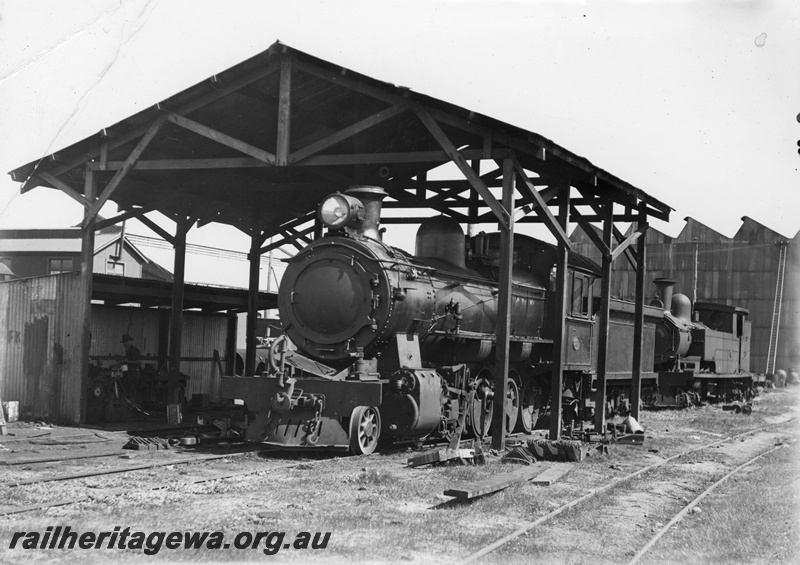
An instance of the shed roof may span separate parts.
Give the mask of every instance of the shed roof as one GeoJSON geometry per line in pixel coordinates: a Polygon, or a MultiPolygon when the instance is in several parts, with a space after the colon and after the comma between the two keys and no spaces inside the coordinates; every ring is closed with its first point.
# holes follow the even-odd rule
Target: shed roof
{"type": "MultiPolygon", "coordinates": [[[[94,273],[93,277],[92,296],[93,300],[103,300],[107,304],[140,303],[148,307],[169,306],[172,302],[172,281],[130,278],[94,273]]],[[[183,309],[201,309],[211,312],[225,311],[234,312],[247,312],[248,296],[248,289],[193,284],[185,283],[183,309]]],[[[257,309],[271,309],[277,306],[277,294],[259,291],[257,297],[257,309]]]]}
{"type": "MultiPolygon", "coordinates": [[[[642,206],[649,215],[667,220],[671,208],[645,192],[536,133],[411,90],[366,76],[276,42],[267,50],[87,138],[10,172],[14,180],[24,181],[23,192],[40,185],[59,189],[81,201],[88,173],[98,180],[96,210],[107,200],[115,201],[131,218],[155,209],[174,219],[225,223],[252,234],[297,236],[301,225],[313,220],[312,207],[327,194],[356,183],[383,186],[391,196],[389,207],[431,207],[467,222],[466,213],[455,210],[471,204],[482,212],[469,221],[496,221],[485,198],[469,200],[464,194],[472,189],[466,180],[439,182],[427,181],[426,172],[452,161],[454,150],[471,163],[514,156],[537,187],[569,184],[582,190],[585,199],[601,194],[630,212],[642,206]]],[[[499,186],[499,173],[477,171],[487,187],[499,186]]],[[[521,196],[517,205],[534,202],[533,196],[521,196]]]]}

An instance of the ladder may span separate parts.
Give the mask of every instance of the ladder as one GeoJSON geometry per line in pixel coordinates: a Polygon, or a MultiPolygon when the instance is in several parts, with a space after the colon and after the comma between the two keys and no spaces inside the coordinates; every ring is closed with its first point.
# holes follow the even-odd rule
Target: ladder
{"type": "Polygon", "coordinates": [[[782,298],[783,291],[787,248],[788,246],[786,242],[779,242],[780,248],[774,305],[767,360],[766,372],[774,375],[776,362],[782,298]]]}

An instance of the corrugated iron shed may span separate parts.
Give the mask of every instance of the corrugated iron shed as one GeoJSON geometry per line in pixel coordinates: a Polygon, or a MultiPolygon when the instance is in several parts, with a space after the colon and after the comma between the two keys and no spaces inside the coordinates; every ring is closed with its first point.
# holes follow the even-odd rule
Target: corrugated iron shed
{"type": "MultiPolygon", "coordinates": [[[[648,235],[646,268],[648,282],[663,276],[676,280],[676,291],[699,301],[714,302],[747,308],[752,326],[751,349],[751,370],[762,373],[767,372],[767,360],[775,310],[775,302],[782,248],[786,248],[786,257],[775,369],[800,368],[800,242],[797,235],[790,239],[745,216],[740,228],[734,236],[729,238],[691,218],[686,218],[686,226],[674,239],[651,228],[648,235]]],[[[635,272],[626,262],[617,262],[614,267],[612,289],[615,296],[630,299],[634,293],[635,272]]],[[[570,237],[576,244],[576,250],[592,257],[598,257],[596,248],[584,231],[578,227],[570,237]]],[[[649,295],[656,289],[650,286],[649,295]]]]}
{"type": "Polygon", "coordinates": [[[73,423],[80,422],[83,361],[80,348],[81,321],[76,310],[81,302],[73,299],[81,279],[76,272],[31,279],[0,282],[0,346],[0,389],[5,400],[17,400],[41,418],[73,423]]]}

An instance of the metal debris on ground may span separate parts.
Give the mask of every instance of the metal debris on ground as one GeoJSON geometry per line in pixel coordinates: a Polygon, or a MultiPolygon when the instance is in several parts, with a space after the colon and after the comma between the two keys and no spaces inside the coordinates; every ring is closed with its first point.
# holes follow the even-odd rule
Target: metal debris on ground
{"type": "Polygon", "coordinates": [[[168,440],[159,438],[132,437],[123,447],[123,449],[142,450],[148,450],[171,449],[168,440]]]}
{"type": "Polygon", "coordinates": [[[752,404],[748,403],[743,405],[737,404],[723,405],[722,408],[723,411],[732,411],[736,414],[740,414],[749,415],[752,413],[752,404]]]}
{"type": "Polygon", "coordinates": [[[232,437],[241,435],[236,430],[231,429],[231,421],[230,417],[225,419],[220,419],[214,420],[213,424],[220,430],[219,438],[225,438],[232,437]]]}
{"type": "Polygon", "coordinates": [[[527,447],[523,446],[516,446],[506,453],[501,459],[501,463],[517,463],[529,465],[534,463],[535,460],[533,455],[527,447]]]}
{"type": "Polygon", "coordinates": [[[607,428],[611,435],[611,441],[618,444],[639,445],[644,445],[645,431],[635,418],[628,416],[622,423],[608,423],[607,428]]]}
{"type": "Polygon", "coordinates": [[[582,461],[589,453],[589,448],[585,443],[575,440],[551,440],[535,439],[527,441],[527,448],[534,458],[539,460],[560,461],[582,461]]]}
{"type": "Polygon", "coordinates": [[[416,467],[433,464],[438,464],[447,462],[461,464],[471,463],[476,465],[486,463],[485,453],[481,442],[473,440],[470,448],[463,448],[459,447],[460,443],[456,443],[454,448],[451,443],[449,447],[424,453],[420,455],[409,458],[406,464],[410,467],[416,467]]]}
{"type": "Polygon", "coordinates": [[[407,463],[409,467],[416,467],[433,464],[437,464],[452,461],[464,463],[468,460],[474,459],[476,453],[474,448],[465,449],[455,448],[457,449],[444,448],[439,450],[433,451],[409,458],[407,463]]]}

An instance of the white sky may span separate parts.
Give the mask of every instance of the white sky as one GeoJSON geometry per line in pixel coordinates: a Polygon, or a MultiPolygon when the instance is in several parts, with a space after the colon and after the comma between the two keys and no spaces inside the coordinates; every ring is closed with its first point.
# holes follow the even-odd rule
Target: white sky
{"type": "MultiPolygon", "coordinates": [[[[689,215],[727,236],[733,236],[746,215],[791,238],[800,230],[799,202],[800,76],[800,3],[795,0],[577,1],[424,0],[384,1],[333,0],[327,1],[83,0],[79,2],[0,0],[0,227],[66,227],[80,222],[81,207],[56,191],[40,187],[22,196],[6,172],[60,149],[266,49],[277,40],[325,60],[537,132],[675,208],[670,225],[654,222],[654,228],[677,236],[689,215]]],[[[189,242],[246,251],[247,240],[233,230],[207,227],[189,232],[189,242]]],[[[110,205],[101,212],[110,217],[117,209],[110,205]]],[[[150,236],[145,227],[127,229],[150,236]]]]}

